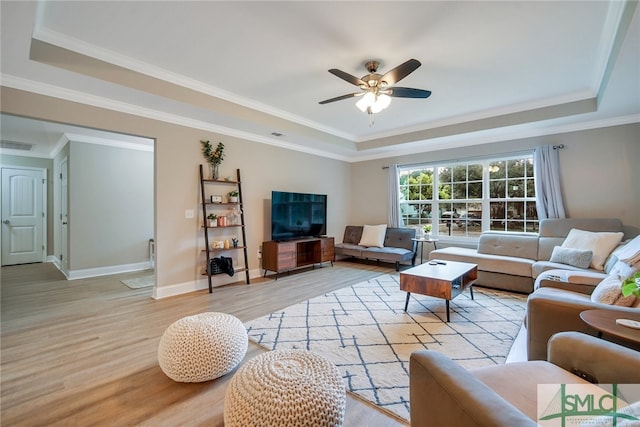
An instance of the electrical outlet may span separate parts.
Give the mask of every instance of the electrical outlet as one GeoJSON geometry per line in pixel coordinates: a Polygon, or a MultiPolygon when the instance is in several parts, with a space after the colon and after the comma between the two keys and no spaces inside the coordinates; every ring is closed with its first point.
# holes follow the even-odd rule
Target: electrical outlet
{"type": "Polygon", "coordinates": [[[194,217],[194,210],[185,210],[185,219],[193,219],[194,217]]]}
{"type": "Polygon", "coordinates": [[[260,259],[261,259],[262,255],[262,254],[261,250],[258,250],[257,253],[257,258],[260,259]]]}

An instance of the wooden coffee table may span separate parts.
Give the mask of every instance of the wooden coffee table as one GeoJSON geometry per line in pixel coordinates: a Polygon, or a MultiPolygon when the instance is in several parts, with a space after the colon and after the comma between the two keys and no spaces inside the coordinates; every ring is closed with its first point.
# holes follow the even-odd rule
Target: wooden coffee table
{"type": "Polygon", "coordinates": [[[457,296],[467,288],[469,288],[471,299],[473,299],[473,291],[472,286],[477,277],[477,265],[475,264],[451,261],[445,261],[433,260],[437,262],[434,266],[430,262],[405,270],[400,273],[400,289],[407,292],[404,311],[407,311],[409,299],[411,292],[444,299],[446,304],[447,322],[450,322],[449,301],[457,296]]]}

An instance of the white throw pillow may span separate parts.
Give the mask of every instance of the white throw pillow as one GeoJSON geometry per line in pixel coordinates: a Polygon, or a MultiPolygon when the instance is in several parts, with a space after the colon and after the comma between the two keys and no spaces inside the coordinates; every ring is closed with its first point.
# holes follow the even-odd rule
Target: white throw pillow
{"type": "Polygon", "coordinates": [[[359,245],[369,247],[384,247],[384,239],[385,239],[387,224],[381,225],[363,225],[363,232],[360,240],[359,245]]]}
{"type": "Polygon", "coordinates": [[[561,246],[564,248],[571,248],[585,250],[591,250],[593,254],[590,266],[595,269],[600,270],[604,270],[604,264],[608,256],[622,240],[623,236],[623,232],[592,232],[573,228],[569,233],[561,246]]]}
{"type": "Polygon", "coordinates": [[[599,283],[591,294],[591,301],[593,302],[612,305],[629,307],[633,305],[636,299],[635,295],[631,295],[627,297],[622,296],[621,289],[622,280],[617,275],[609,275],[599,283]]]}

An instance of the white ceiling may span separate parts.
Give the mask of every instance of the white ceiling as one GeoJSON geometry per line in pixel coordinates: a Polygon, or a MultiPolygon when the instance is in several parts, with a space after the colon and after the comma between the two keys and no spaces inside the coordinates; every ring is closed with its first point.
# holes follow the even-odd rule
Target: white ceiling
{"type": "MultiPolygon", "coordinates": [[[[2,2],[2,85],[92,104],[349,161],[640,121],[640,9],[634,1],[508,1],[314,2],[310,1],[96,2],[92,1],[2,2]],[[372,58],[381,61],[381,74],[413,57],[423,65],[398,84],[433,91],[430,99],[393,99],[389,108],[376,116],[372,127],[367,116],[355,107],[355,98],[319,106],[318,101],[359,90],[326,71],[334,67],[359,77],[367,74],[363,64],[372,58]]],[[[13,121],[2,118],[2,139],[13,121]]]]}

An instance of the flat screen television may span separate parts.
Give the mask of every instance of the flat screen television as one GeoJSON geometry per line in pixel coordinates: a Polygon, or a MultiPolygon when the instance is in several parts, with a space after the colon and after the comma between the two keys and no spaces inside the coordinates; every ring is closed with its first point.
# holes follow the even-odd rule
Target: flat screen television
{"type": "Polygon", "coordinates": [[[326,234],[327,195],[277,191],[272,191],[271,228],[271,236],[272,240],[287,240],[300,238],[321,236],[326,234]]]}

